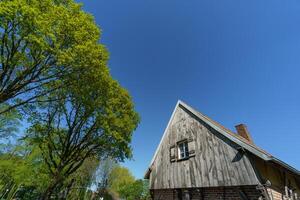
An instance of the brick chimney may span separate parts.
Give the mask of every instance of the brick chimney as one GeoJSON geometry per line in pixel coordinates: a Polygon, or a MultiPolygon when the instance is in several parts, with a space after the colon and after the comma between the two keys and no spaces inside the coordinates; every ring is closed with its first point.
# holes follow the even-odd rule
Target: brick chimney
{"type": "Polygon", "coordinates": [[[240,125],[236,125],[235,127],[237,131],[238,135],[239,135],[248,141],[249,143],[254,144],[250,134],[248,130],[246,125],[242,124],[238,124],[240,125]]]}

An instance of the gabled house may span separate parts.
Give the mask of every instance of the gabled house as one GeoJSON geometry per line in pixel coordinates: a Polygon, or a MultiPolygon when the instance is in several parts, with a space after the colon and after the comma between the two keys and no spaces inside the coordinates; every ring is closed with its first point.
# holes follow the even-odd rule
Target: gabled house
{"type": "Polygon", "coordinates": [[[237,134],[231,131],[184,103],[180,101],[178,101],[159,145],[154,155],[150,165],[145,174],[145,178],[149,180],[151,197],[155,200],[192,200],[196,199],[201,200],[255,200],[253,199],[282,200],[286,199],[293,200],[298,200],[300,192],[300,174],[298,170],[281,161],[255,145],[245,125],[241,124],[236,126],[237,134]]]}

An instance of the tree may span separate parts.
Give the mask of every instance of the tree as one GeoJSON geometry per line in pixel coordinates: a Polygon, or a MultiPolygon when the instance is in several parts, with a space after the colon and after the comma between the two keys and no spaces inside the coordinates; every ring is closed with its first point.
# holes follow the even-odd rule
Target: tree
{"type": "Polygon", "coordinates": [[[118,192],[121,198],[123,198],[127,200],[145,200],[150,199],[149,191],[148,187],[148,183],[146,180],[142,180],[141,179],[134,181],[135,182],[124,184],[126,183],[121,184],[121,185],[118,192]]]}
{"type": "MultiPolygon", "coordinates": [[[[18,132],[18,127],[20,123],[21,115],[15,110],[13,109],[1,115],[0,116],[0,139],[8,139],[18,132]]],[[[0,110],[3,109],[7,108],[7,105],[5,104],[0,104],[0,110]]]]}
{"type": "MultiPolygon", "coordinates": [[[[33,148],[24,142],[16,147],[13,152],[0,155],[0,197],[7,199],[13,198],[26,200],[37,199],[41,197],[42,193],[47,186],[47,184],[51,179],[48,174],[46,166],[42,159],[41,153],[38,148],[33,148]]],[[[61,199],[84,199],[85,194],[91,183],[93,175],[99,163],[94,157],[89,159],[86,159],[82,165],[72,176],[68,177],[67,183],[61,192],[56,194],[61,199]]]]}
{"type": "Polygon", "coordinates": [[[93,184],[95,185],[97,189],[96,190],[99,197],[103,197],[105,194],[109,193],[109,183],[108,183],[111,172],[118,166],[115,160],[111,159],[112,158],[107,158],[107,159],[100,161],[100,164],[97,169],[95,175],[95,180],[93,184]]]}
{"type": "MultiPolygon", "coordinates": [[[[47,186],[47,182],[51,180],[47,172],[45,164],[42,159],[42,155],[38,148],[34,148],[25,141],[17,146],[12,152],[3,154],[0,157],[0,198],[8,199],[9,195],[18,199],[39,199],[42,193],[47,186]]],[[[85,160],[81,167],[71,176],[68,178],[66,186],[59,194],[61,198],[74,199],[84,199],[85,194],[91,183],[93,175],[99,163],[99,161],[95,158],[91,158],[85,160]]]]}
{"type": "Polygon", "coordinates": [[[25,141],[14,148],[12,152],[5,153],[0,156],[0,197],[7,199],[11,198],[15,196],[22,199],[32,199],[36,198],[40,195],[42,191],[49,179],[45,169],[45,165],[41,159],[41,155],[39,149],[33,146],[28,146],[25,141]]]}
{"type": "MultiPolygon", "coordinates": [[[[22,118],[20,114],[14,109],[11,110],[0,115],[0,142],[1,140],[0,149],[0,154],[8,152],[14,148],[13,142],[15,139],[19,130],[19,128],[20,122],[22,118]]],[[[4,108],[4,109],[8,106],[5,104],[0,104],[0,110],[4,108]]]]}
{"type": "MultiPolygon", "coordinates": [[[[70,192],[73,186],[79,180],[74,180],[75,176],[89,159],[96,161],[109,157],[121,161],[132,156],[130,144],[133,132],[139,122],[139,118],[136,112],[131,98],[127,91],[118,84],[111,76],[107,67],[108,53],[104,46],[99,44],[100,32],[92,17],[84,12],[80,5],[71,0],[0,0],[0,103],[6,107],[0,107],[0,115],[16,110],[25,114],[27,119],[31,125],[25,136],[26,143],[31,149],[15,156],[20,166],[27,166],[26,161],[23,157],[38,152],[38,158],[36,162],[41,164],[35,172],[42,177],[37,176],[36,181],[45,177],[49,178],[42,187],[43,193],[42,199],[49,199],[53,196],[57,197],[64,191],[70,192]]],[[[15,176],[22,168],[7,174],[14,178],[14,182],[24,184],[22,180],[15,176]]],[[[39,187],[39,185],[27,184],[28,187],[39,187]]]]}
{"type": "Polygon", "coordinates": [[[143,179],[142,181],[141,179],[143,189],[140,197],[142,197],[139,199],[144,200],[150,200],[151,198],[149,188],[149,180],[143,179]]]}
{"type": "Polygon", "coordinates": [[[115,167],[111,172],[109,176],[109,182],[108,180],[109,185],[109,189],[112,194],[116,196],[120,196],[120,192],[124,186],[124,185],[131,184],[135,182],[135,178],[134,177],[128,169],[124,167],[118,166],[119,167],[115,167]]]}
{"type": "MultiPolygon", "coordinates": [[[[61,190],[67,178],[75,172],[83,163],[88,158],[96,156],[100,158],[110,157],[115,158],[121,161],[127,158],[131,157],[131,152],[130,143],[133,131],[136,127],[139,121],[138,115],[134,110],[133,104],[129,95],[117,82],[112,79],[107,70],[103,70],[106,66],[101,64],[99,67],[95,66],[93,73],[87,72],[83,72],[77,76],[91,77],[86,82],[82,82],[83,86],[79,87],[75,83],[66,90],[60,90],[54,94],[62,100],[55,102],[49,102],[41,106],[39,111],[32,120],[33,126],[29,129],[28,136],[33,142],[38,145],[41,151],[49,172],[52,178],[44,195],[44,199],[49,199],[54,192],[61,190]],[[90,80],[94,80],[91,84],[90,80]]],[[[50,97],[54,96],[51,93],[50,97]]]]}
{"type": "Polygon", "coordinates": [[[114,168],[113,169],[109,175],[109,192],[120,198],[127,200],[148,200],[150,199],[149,188],[149,184],[147,180],[144,180],[140,179],[136,180],[129,170],[124,167],[118,166],[114,168]]]}
{"type": "MultiPolygon", "coordinates": [[[[43,96],[52,92],[62,87],[67,87],[75,81],[71,79],[77,74],[90,69],[84,62],[93,55],[97,54],[96,58],[101,57],[103,61],[107,59],[107,53],[104,47],[98,44],[100,32],[93,20],[91,16],[82,11],[81,6],[72,0],[0,0],[0,103],[5,103],[9,106],[1,107],[0,114],[4,113],[12,109],[20,106],[32,104],[43,101],[43,96]]],[[[57,99],[46,99],[54,101],[57,99]]]]}
{"type": "Polygon", "coordinates": [[[86,159],[82,165],[73,175],[69,177],[69,183],[67,188],[65,188],[64,193],[65,197],[67,197],[67,199],[84,199],[84,197],[90,186],[93,180],[93,176],[99,164],[99,160],[96,158],[88,158],[90,159],[86,159]]]}

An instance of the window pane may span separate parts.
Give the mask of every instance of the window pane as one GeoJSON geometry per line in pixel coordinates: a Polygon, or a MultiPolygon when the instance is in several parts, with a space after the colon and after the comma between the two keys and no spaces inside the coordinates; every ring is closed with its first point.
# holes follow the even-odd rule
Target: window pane
{"type": "Polygon", "coordinates": [[[185,144],[185,156],[188,157],[189,156],[188,143],[188,142],[183,143],[185,144]]]}
{"type": "Polygon", "coordinates": [[[181,152],[184,151],[184,146],[182,142],[179,146],[181,152]]]}
{"type": "Polygon", "coordinates": [[[185,142],[185,151],[188,152],[189,151],[188,148],[188,142],[185,142]]]}
{"type": "Polygon", "coordinates": [[[189,157],[189,153],[188,142],[186,141],[183,142],[178,144],[178,152],[180,157],[179,158],[181,159],[189,157]]]}

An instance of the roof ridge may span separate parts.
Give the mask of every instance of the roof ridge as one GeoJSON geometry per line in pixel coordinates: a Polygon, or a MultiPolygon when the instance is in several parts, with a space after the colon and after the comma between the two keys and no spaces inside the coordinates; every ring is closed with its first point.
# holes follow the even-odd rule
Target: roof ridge
{"type": "Polygon", "coordinates": [[[272,161],[284,166],[298,175],[300,175],[300,171],[281,160],[275,157],[271,154],[254,144],[249,143],[248,141],[232,131],[209,117],[205,115],[200,112],[182,101],[179,101],[179,105],[180,104],[193,113],[194,112],[196,112],[196,114],[200,115],[208,121],[218,127],[231,136],[235,137],[237,139],[247,145],[266,155],[269,159],[266,160],[272,160],[272,161]]]}
{"type": "Polygon", "coordinates": [[[218,122],[212,119],[206,115],[205,115],[192,107],[186,104],[188,106],[194,110],[196,110],[194,111],[201,115],[208,120],[221,128],[227,133],[235,137],[248,145],[252,146],[252,147],[256,148],[260,151],[268,155],[268,156],[272,156],[271,154],[254,144],[248,143],[250,142],[241,136],[237,134],[231,130],[227,128],[218,122]]]}

